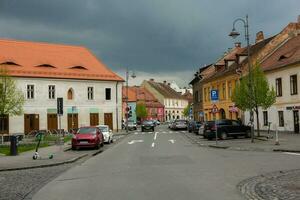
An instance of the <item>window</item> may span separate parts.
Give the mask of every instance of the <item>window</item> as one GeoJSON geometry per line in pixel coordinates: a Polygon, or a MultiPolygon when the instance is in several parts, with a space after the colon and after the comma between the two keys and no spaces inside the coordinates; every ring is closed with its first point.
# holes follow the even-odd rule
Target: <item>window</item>
{"type": "Polygon", "coordinates": [[[94,90],[93,89],[95,88],[91,87],[88,87],[88,100],[93,100],[94,98],[94,90]]]}
{"type": "Polygon", "coordinates": [[[280,127],[284,127],[284,115],[283,111],[278,111],[279,126],[280,127]]]}
{"type": "Polygon", "coordinates": [[[263,120],[264,126],[268,126],[268,112],[267,111],[263,111],[263,120]]]}
{"type": "Polygon", "coordinates": [[[223,99],[226,99],[226,83],[224,83],[223,82],[222,87],[223,97],[222,95],[223,99]]]}
{"type": "Polygon", "coordinates": [[[34,99],[34,85],[27,85],[27,99],[34,99]]]}
{"type": "Polygon", "coordinates": [[[297,93],[297,75],[293,75],[291,76],[290,77],[290,87],[291,95],[296,95],[297,93]]]}
{"type": "Polygon", "coordinates": [[[228,97],[231,98],[232,94],[232,85],[230,81],[228,84],[228,97]]]}
{"type": "Polygon", "coordinates": [[[48,95],[49,99],[55,99],[55,86],[53,85],[49,85],[48,88],[48,95]]]}
{"type": "Polygon", "coordinates": [[[198,91],[195,91],[194,96],[195,94],[194,98],[195,102],[198,102],[200,100],[198,99],[199,97],[198,91]]]}
{"type": "Polygon", "coordinates": [[[71,87],[68,91],[67,95],[67,99],[70,100],[74,99],[73,98],[73,90],[71,87]]]}
{"type": "Polygon", "coordinates": [[[106,88],[105,91],[105,99],[107,100],[111,100],[111,88],[106,88]]]}
{"type": "Polygon", "coordinates": [[[276,81],[276,95],[277,97],[282,96],[282,79],[281,78],[277,78],[276,81]]]}
{"type": "Polygon", "coordinates": [[[204,102],[208,101],[207,100],[207,95],[206,88],[204,88],[204,102]]]}

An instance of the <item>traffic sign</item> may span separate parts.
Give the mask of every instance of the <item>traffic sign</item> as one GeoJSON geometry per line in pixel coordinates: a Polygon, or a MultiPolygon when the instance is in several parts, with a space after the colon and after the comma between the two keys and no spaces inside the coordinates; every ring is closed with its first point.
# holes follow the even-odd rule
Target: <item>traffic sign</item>
{"type": "Polygon", "coordinates": [[[218,90],[213,90],[215,89],[211,90],[211,100],[214,101],[218,101],[219,99],[218,90]]]}
{"type": "Polygon", "coordinates": [[[63,98],[57,98],[57,114],[59,115],[63,115],[63,98]]]}
{"type": "Polygon", "coordinates": [[[214,104],[213,104],[211,112],[214,113],[218,113],[218,109],[216,105],[214,104]]]}

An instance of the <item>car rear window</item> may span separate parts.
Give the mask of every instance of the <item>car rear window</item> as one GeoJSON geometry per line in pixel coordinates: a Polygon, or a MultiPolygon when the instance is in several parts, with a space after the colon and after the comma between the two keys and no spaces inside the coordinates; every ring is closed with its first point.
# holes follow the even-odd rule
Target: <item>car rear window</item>
{"type": "Polygon", "coordinates": [[[150,121],[143,121],[143,124],[148,125],[152,124],[154,122],[150,121]]]}
{"type": "Polygon", "coordinates": [[[97,130],[96,128],[92,127],[83,127],[79,129],[77,133],[82,134],[96,134],[97,130]]]}

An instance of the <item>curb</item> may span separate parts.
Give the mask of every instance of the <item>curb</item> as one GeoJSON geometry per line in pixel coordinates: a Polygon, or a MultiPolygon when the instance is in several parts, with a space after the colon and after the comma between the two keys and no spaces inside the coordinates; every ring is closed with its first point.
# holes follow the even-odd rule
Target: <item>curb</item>
{"type": "Polygon", "coordinates": [[[229,146],[225,146],[211,145],[207,145],[212,148],[222,149],[226,149],[231,148],[229,146]]]}
{"type": "Polygon", "coordinates": [[[287,152],[296,153],[300,153],[300,150],[296,150],[286,149],[273,149],[274,152],[287,152]]]}
{"type": "Polygon", "coordinates": [[[54,163],[41,165],[34,166],[22,167],[12,168],[0,169],[0,172],[7,171],[11,171],[24,170],[29,169],[42,168],[56,166],[66,164],[73,163],[84,157],[88,156],[88,154],[83,154],[83,155],[70,159],[66,161],[54,163]]]}

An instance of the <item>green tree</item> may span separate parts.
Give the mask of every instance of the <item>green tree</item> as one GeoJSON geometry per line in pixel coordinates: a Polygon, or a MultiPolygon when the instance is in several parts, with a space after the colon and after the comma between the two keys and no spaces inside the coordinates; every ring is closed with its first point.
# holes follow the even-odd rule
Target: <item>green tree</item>
{"type": "Polygon", "coordinates": [[[137,118],[142,119],[146,117],[147,117],[148,114],[147,111],[146,107],[144,103],[138,103],[136,107],[136,114],[137,118]]]}
{"type": "Polygon", "coordinates": [[[184,109],[183,114],[185,117],[189,117],[190,107],[190,105],[187,105],[184,109]]]}
{"type": "Polygon", "coordinates": [[[276,99],[276,94],[273,87],[270,87],[266,77],[259,64],[257,62],[251,72],[252,77],[251,86],[252,91],[250,94],[249,85],[249,74],[242,78],[237,86],[233,92],[232,99],[235,103],[237,107],[244,111],[255,112],[257,120],[257,130],[258,136],[260,136],[259,119],[259,115],[258,111],[259,107],[266,109],[270,107],[271,105],[275,103],[276,99]]]}
{"type": "Polygon", "coordinates": [[[22,91],[18,89],[16,85],[15,80],[10,77],[7,70],[2,68],[0,68],[0,117],[7,115],[11,116],[20,115],[23,113],[24,97],[22,91]]]}

